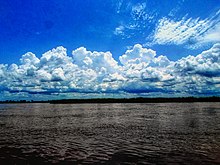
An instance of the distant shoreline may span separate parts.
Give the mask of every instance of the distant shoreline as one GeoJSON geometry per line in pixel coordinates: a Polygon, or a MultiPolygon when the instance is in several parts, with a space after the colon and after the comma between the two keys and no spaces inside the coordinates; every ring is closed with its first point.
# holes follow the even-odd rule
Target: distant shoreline
{"type": "Polygon", "coordinates": [[[220,97],[216,97],[214,96],[212,97],[198,97],[200,98],[194,97],[187,97],[169,98],[105,98],[87,99],[67,99],[57,100],[39,101],[30,101],[22,100],[18,101],[8,100],[4,101],[0,101],[0,104],[4,104],[23,103],[41,103],[60,104],[75,104],[94,103],[170,103],[175,102],[173,103],[196,102],[220,102],[220,97]]]}

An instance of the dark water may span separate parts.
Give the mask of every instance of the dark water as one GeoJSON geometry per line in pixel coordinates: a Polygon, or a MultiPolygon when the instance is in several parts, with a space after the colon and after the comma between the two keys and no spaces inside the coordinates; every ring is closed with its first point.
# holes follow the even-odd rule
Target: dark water
{"type": "Polygon", "coordinates": [[[39,104],[0,104],[0,164],[49,164],[53,163],[66,164],[171,164],[220,164],[220,103],[159,103],[155,104],[73,104],[61,105],[39,104]]]}

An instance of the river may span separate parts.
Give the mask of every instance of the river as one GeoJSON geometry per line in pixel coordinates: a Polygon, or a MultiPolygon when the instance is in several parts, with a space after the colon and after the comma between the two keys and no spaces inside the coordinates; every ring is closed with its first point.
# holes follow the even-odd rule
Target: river
{"type": "Polygon", "coordinates": [[[49,164],[53,163],[66,164],[164,164],[220,164],[220,103],[144,103],[136,104],[132,103],[122,104],[66,104],[29,103],[25,104],[0,104],[0,164],[49,164]]]}

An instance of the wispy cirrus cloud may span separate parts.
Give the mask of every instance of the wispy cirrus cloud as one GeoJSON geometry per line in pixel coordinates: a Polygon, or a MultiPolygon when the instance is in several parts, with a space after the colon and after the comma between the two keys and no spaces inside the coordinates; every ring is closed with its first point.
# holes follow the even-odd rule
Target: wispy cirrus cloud
{"type": "Polygon", "coordinates": [[[189,48],[194,48],[198,47],[203,44],[208,43],[212,43],[219,42],[220,40],[220,10],[213,15],[208,18],[204,19],[196,18],[195,19],[191,18],[187,18],[187,16],[184,17],[178,20],[173,20],[166,17],[164,17],[158,21],[158,23],[152,35],[152,44],[156,44],[165,45],[169,44],[180,45],[185,45],[189,48]]]}
{"type": "MultiPolygon", "coordinates": [[[[150,23],[153,19],[155,15],[155,13],[153,12],[147,11],[147,3],[145,2],[139,3],[135,3],[133,4],[129,2],[125,3],[124,1],[119,1],[119,7],[120,10],[117,10],[117,13],[122,13],[127,15],[125,16],[129,19],[121,21],[119,25],[115,28],[113,33],[116,35],[121,36],[129,38],[133,35],[137,34],[138,31],[138,33],[142,33],[144,29],[148,27],[148,23],[150,23]],[[127,7],[122,9],[121,7],[123,3],[126,4],[127,7]],[[135,31],[136,33],[134,33],[135,31]]],[[[118,7],[116,8],[118,9],[118,7]]]]}
{"type": "Polygon", "coordinates": [[[125,27],[121,25],[117,27],[116,27],[114,31],[114,34],[117,35],[122,35],[123,37],[124,33],[125,27]]]}

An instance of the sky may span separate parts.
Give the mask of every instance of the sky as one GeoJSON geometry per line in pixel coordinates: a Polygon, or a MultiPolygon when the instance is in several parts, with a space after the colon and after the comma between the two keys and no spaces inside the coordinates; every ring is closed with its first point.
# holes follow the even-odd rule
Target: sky
{"type": "Polygon", "coordinates": [[[152,0],[67,0],[63,1],[57,0],[30,0],[0,0],[0,100],[18,100],[22,99],[29,100],[66,99],[72,98],[123,97],[164,97],[201,96],[220,96],[220,0],[161,0],[156,1],[152,0]]]}

